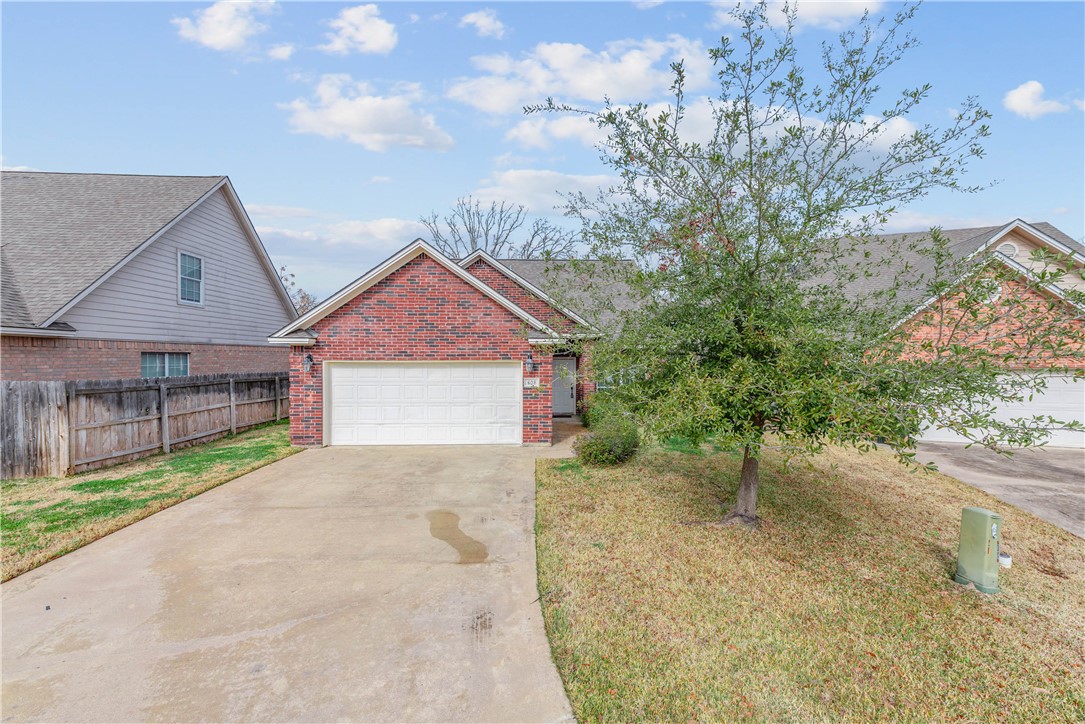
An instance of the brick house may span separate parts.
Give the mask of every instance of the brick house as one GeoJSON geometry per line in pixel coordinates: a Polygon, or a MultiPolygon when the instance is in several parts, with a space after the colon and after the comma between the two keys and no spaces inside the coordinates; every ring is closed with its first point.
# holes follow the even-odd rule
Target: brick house
{"type": "Polygon", "coordinates": [[[22,172],[3,172],[0,202],[0,255],[2,328],[0,332],[0,380],[66,380],[124,378],[286,370],[289,352],[267,345],[267,335],[298,315],[228,178],[22,172]]]}
{"type": "MultiPolygon", "coordinates": [[[[561,294],[562,304],[542,290],[555,290],[554,270],[566,274],[565,289],[582,284],[558,263],[536,260],[496,260],[481,250],[457,262],[418,239],[268,339],[271,344],[290,346],[292,443],[305,446],[387,444],[550,444],[553,418],[578,412],[595,389],[590,366],[590,341],[598,331],[568,306],[590,304],[586,297],[561,294]]],[[[1033,249],[1047,248],[1064,256],[1072,268],[1066,284],[1085,286],[1080,277],[1085,248],[1048,224],[1030,224],[1017,220],[1004,226],[944,231],[954,252],[965,258],[992,259],[1024,277],[1031,273],[1033,249]]],[[[999,414],[1049,414],[1060,419],[1081,419],[1085,386],[1072,378],[1048,376],[1048,390],[1018,409],[1006,409],[999,414]]],[[[923,315],[924,300],[917,298],[915,316],[903,321],[917,340],[932,333],[923,315]]],[[[1048,285],[1042,292],[1067,304],[1074,324],[1085,323],[1064,290],[1048,285]]],[[[1029,362],[1030,373],[1042,375],[1051,367],[1068,361],[1037,358],[1029,362]]],[[[1085,446],[1078,433],[1068,431],[1052,439],[1054,445],[1085,446]]],[[[944,431],[930,430],[924,439],[945,440],[944,431]]],[[[899,264],[922,265],[922,256],[898,260],[899,264]]],[[[1069,361],[1070,366],[1085,366],[1080,354],[1069,361]]]]}
{"type": "Polygon", "coordinates": [[[579,343],[593,333],[582,318],[550,297],[537,284],[545,275],[548,262],[533,260],[498,260],[481,251],[456,262],[422,240],[416,240],[303,316],[279,330],[268,341],[291,348],[291,441],[296,445],[431,444],[551,444],[553,416],[572,415],[594,390],[587,353],[579,343]]]}
{"type": "MultiPolygon", "coordinates": [[[[1085,247],[1047,222],[1030,223],[1017,219],[1000,226],[941,230],[950,250],[958,257],[978,265],[998,265],[1003,268],[1005,280],[997,283],[986,273],[968,283],[984,284],[985,279],[994,285],[988,303],[996,314],[1003,299],[1011,299],[1028,310],[1027,324],[1031,327],[1041,324],[1053,331],[1066,330],[1066,339],[1080,339],[1085,323],[1085,309],[1076,295],[1085,291],[1085,247]],[[1059,284],[1041,283],[1038,276],[1049,263],[1033,257],[1038,250],[1059,258],[1055,264],[1066,272],[1059,284]]],[[[1085,421],[1085,379],[1075,374],[1085,369],[1085,349],[1073,346],[1063,349],[1058,357],[1043,349],[1022,350],[1018,344],[1025,335],[1015,334],[1015,326],[1025,321],[1016,315],[1006,315],[1001,321],[976,328],[970,324],[968,313],[956,309],[952,296],[962,293],[959,289],[939,299],[914,298],[914,313],[900,325],[915,344],[914,354],[928,354],[935,346],[979,346],[988,351],[1014,359],[1009,366],[1015,373],[1042,377],[1046,387],[1028,399],[1015,403],[1000,403],[995,416],[1004,420],[1042,415],[1061,420],[1085,421]],[[1055,368],[1070,369],[1072,373],[1052,373],[1055,368]]],[[[929,239],[929,232],[883,236],[883,240],[902,239],[908,244],[892,246],[896,270],[910,268],[917,279],[930,275],[932,261],[909,250],[929,239]]],[[[1047,444],[1058,447],[1085,448],[1085,433],[1066,429],[1054,430],[1047,444]]],[[[925,430],[919,438],[926,442],[971,442],[949,430],[936,428],[925,430]]],[[[887,283],[896,277],[892,272],[883,278],[863,281],[868,285],[887,283]]]]}

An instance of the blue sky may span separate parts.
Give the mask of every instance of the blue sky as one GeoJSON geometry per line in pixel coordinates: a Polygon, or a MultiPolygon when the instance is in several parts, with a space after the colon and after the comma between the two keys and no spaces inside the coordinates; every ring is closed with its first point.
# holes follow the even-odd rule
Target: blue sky
{"type": "MultiPolygon", "coordinates": [[[[418,216],[446,209],[461,195],[523,203],[536,213],[557,216],[558,191],[590,190],[608,182],[589,126],[555,117],[524,116],[520,107],[552,97],[595,108],[606,94],[620,102],[666,100],[668,63],[684,57],[691,70],[695,100],[713,90],[706,49],[734,30],[721,19],[727,5],[683,2],[531,3],[43,3],[2,3],[3,116],[2,151],[4,167],[56,171],[230,176],[276,263],[287,265],[303,287],[323,297],[423,232],[418,216]]],[[[973,166],[972,182],[998,184],[977,195],[937,194],[900,213],[892,230],[999,224],[1015,218],[1050,221],[1077,239],[1085,233],[1085,4],[1078,2],[928,2],[910,27],[922,43],[882,83],[892,91],[930,81],[934,91],[913,121],[944,124],[962,98],[975,94],[993,114],[987,157],[973,166]]],[[[863,5],[878,13],[892,12],[898,5],[874,2],[802,3],[800,45],[806,51],[853,24],[863,5]]]]}

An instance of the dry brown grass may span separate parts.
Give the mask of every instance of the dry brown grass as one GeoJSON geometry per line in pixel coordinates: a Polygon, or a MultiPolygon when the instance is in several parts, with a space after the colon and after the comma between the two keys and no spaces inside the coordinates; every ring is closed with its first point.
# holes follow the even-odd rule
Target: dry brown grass
{"type": "Polygon", "coordinates": [[[260,428],[174,453],[66,478],[45,478],[3,481],[2,517],[0,521],[0,570],[5,581],[155,513],[253,470],[297,452],[289,443],[287,425],[279,424],[260,428]]]}
{"type": "Polygon", "coordinates": [[[806,465],[790,467],[772,453],[762,462],[761,529],[681,525],[681,521],[718,519],[735,490],[739,461],[726,454],[704,456],[657,450],[646,451],[621,469],[587,469],[575,461],[541,461],[538,474],[538,555],[545,616],[554,654],[579,720],[681,720],[864,721],[878,719],[996,721],[1085,721],[1085,636],[1085,541],[954,479],[938,474],[909,472],[889,456],[833,449],[806,465]],[[1004,549],[1015,557],[1013,568],[1001,574],[1002,593],[990,597],[952,582],[961,507],[986,506],[1004,515],[1004,549]]]}

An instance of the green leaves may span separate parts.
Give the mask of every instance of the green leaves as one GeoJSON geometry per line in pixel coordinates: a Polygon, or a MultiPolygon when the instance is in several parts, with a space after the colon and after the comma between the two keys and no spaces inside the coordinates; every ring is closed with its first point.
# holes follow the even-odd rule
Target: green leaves
{"type": "Polygon", "coordinates": [[[975,192],[963,179],[971,161],[982,156],[989,114],[975,98],[966,98],[947,126],[915,125],[907,119],[932,96],[927,81],[901,91],[883,90],[880,83],[916,43],[905,27],[917,8],[906,5],[892,19],[867,19],[822,48],[816,77],[793,41],[793,8],[783,28],[772,27],[765,2],[734,10],[741,33],[709,52],[718,69],[719,89],[711,104],[711,124],[689,128],[683,65],[674,65],[673,102],[656,113],[644,103],[595,111],[546,105],[532,110],[584,113],[609,134],[601,155],[621,179],[617,188],[592,200],[582,195],[568,197],[566,213],[581,220],[589,256],[613,262],[584,294],[595,294],[596,306],[616,312],[593,321],[606,333],[593,350],[595,368],[625,382],[605,393],[659,440],[680,436],[696,444],[711,435],[722,446],[755,450],[771,443],[795,452],[815,451],[828,443],[867,446],[877,439],[904,453],[922,428],[937,421],[992,446],[1041,442],[1046,421],[1001,422],[991,410],[1040,384],[1021,367],[1067,368],[1085,349],[1080,319],[1083,293],[1065,289],[1052,293],[1077,262],[1042,254],[1027,265],[989,256],[978,244],[962,252],[966,238],[949,239],[937,228],[924,235],[878,235],[897,210],[939,188],[975,192]],[[617,288],[640,302],[617,306],[611,298],[617,288]]]}

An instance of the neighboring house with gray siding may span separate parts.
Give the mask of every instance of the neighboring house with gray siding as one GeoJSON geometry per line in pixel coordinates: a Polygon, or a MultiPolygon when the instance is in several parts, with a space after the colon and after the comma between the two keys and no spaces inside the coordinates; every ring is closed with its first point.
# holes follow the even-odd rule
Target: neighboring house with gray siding
{"type": "Polygon", "coordinates": [[[87,379],[286,370],[288,351],[268,346],[267,336],[296,317],[296,310],[228,178],[15,172],[4,171],[0,193],[0,380],[87,379]]]}

